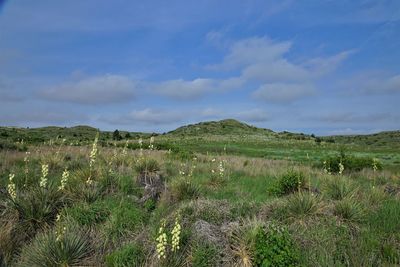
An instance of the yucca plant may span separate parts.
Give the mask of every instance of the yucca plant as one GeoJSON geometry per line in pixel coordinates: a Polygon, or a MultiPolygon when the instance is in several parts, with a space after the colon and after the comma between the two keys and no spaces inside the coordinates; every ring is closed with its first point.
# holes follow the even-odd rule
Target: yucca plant
{"type": "Polygon", "coordinates": [[[177,201],[179,201],[198,198],[200,194],[200,190],[198,186],[188,179],[181,178],[174,181],[171,186],[171,194],[173,199],[177,201]]]}
{"type": "Polygon", "coordinates": [[[363,206],[353,198],[348,197],[341,200],[336,203],[334,209],[334,214],[338,216],[344,220],[350,222],[359,223],[363,221],[364,220],[364,216],[365,214],[363,206]]]}
{"type": "Polygon", "coordinates": [[[33,241],[22,249],[18,266],[25,266],[29,267],[38,266],[87,266],[84,261],[91,255],[92,251],[89,239],[85,232],[74,230],[69,230],[69,227],[66,232],[59,238],[56,233],[52,231],[44,232],[37,235],[33,241]]]}
{"type": "Polygon", "coordinates": [[[333,177],[329,179],[325,182],[324,188],[325,194],[329,197],[334,200],[340,200],[346,197],[350,197],[354,195],[356,191],[356,190],[351,182],[347,179],[343,177],[333,177]]]}
{"type": "Polygon", "coordinates": [[[288,198],[286,206],[287,208],[288,213],[292,216],[297,217],[302,217],[315,214],[319,211],[320,207],[320,203],[321,199],[317,196],[312,193],[306,192],[300,192],[292,195],[288,198]]]}
{"type": "Polygon", "coordinates": [[[22,229],[23,232],[29,236],[33,235],[39,229],[48,225],[52,224],[58,212],[67,202],[67,201],[63,193],[54,186],[50,186],[47,188],[38,187],[23,191],[20,192],[17,198],[13,199],[10,198],[9,205],[9,212],[15,211],[18,216],[18,223],[22,229]]]}

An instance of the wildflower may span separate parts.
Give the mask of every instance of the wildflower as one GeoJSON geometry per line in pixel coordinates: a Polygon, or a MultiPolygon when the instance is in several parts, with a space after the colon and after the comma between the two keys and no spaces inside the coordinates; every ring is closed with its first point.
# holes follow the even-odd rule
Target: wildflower
{"type": "Polygon", "coordinates": [[[163,220],[159,229],[158,236],[156,239],[157,243],[156,248],[158,256],[159,259],[164,258],[165,260],[166,256],[167,240],[167,236],[165,232],[164,233],[165,224],[165,220],[163,220]]]}
{"type": "Polygon", "coordinates": [[[142,149],[143,142],[142,138],[139,138],[138,143],[139,143],[140,151],[139,156],[142,157],[143,155],[143,147],[142,149]]]}
{"type": "Polygon", "coordinates": [[[69,176],[69,172],[66,167],[62,174],[61,183],[60,188],[59,186],[59,190],[64,190],[66,185],[68,181],[69,176]]]}
{"type": "Polygon", "coordinates": [[[42,164],[42,175],[40,181],[40,187],[45,188],[47,185],[47,178],[49,170],[48,164],[42,164]]]}
{"type": "Polygon", "coordinates": [[[11,173],[9,175],[9,183],[7,189],[8,192],[12,199],[15,200],[16,196],[16,188],[15,184],[13,180],[15,176],[15,174],[11,173]]]}
{"type": "Polygon", "coordinates": [[[344,170],[344,166],[340,161],[338,165],[339,167],[339,175],[343,175],[342,174],[344,170]]]}
{"type": "Polygon", "coordinates": [[[181,230],[181,226],[179,222],[179,218],[180,216],[178,215],[175,220],[175,224],[173,229],[171,233],[172,235],[172,251],[174,252],[178,250],[179,250],[180,246],[179,246],[181,230]]]}

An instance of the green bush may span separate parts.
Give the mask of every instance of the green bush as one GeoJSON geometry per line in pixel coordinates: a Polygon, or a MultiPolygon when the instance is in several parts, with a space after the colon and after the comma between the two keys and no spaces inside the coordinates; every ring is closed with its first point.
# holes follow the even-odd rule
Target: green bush
{"type": "Polygon", "coordinates": [[[114,267],[137,266],[143,266],[145,259],[144,252],[142,247],[136,244],[129,244],[122,247],[117,250],[106,256],[105,260],[107,266],[114,267]]]}
{"type": "Polygon", "coordinates": [[[374,158],[368,157],[359,157],[348,155],[345,152],[341,151],[338,155],[329,157],[323,159],[322,165],[328,170],[332,173],[339,173],[339,163],[343,164],[345,173],[347,171],[359,171],[365,168],[373,169],[374,164],[378,170],[382,170],[382,165],[380,161],[374,161],[374,158]]]}
{"type": "Polygon", "coordinates": [[[261,266],[265,267],[270,266],[284,267],[289,266],[299,266],[299,252],[286,228],[277,225],[272,223],[265,228],[261,227],[257,230],[255,241],[255,262],[256,266],[261,266]]]}
{"type": "Polygon", "coordinates": [[[33,241],[22,249],[18,266],[24,266],[28,267],[39,266],[86,266],[85,261],[90,255],[92,251],[88,236],[83,232],[71,228],[67,228],[65,234],[58,240],[54,231],[50,231],[38,234],[33,241]]]}
{"type": "Polygon", "coordinates": [[[292,170],[289,170],[288,172],[278,178],[278,180],[273,185],[271,189],[270,187],[270,192],[277,195],[283,195],[295,192],[297,190],[305,186],[305,177],[303,173],[301,172],[296,171],[292,170]]]}

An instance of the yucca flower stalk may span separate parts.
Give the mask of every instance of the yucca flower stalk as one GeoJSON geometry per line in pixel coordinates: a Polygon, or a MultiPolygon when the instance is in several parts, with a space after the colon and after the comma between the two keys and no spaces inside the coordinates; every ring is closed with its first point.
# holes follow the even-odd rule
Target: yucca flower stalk
{"type": "Polygon", "coordinates": [[[30,153],[28,150],[26,153],[25,151],[24,164],[24,170],[25,178],[24,187],[28,186],[27,185],[28,176],[29,170],[28,166],[29,162],[29,157],[30,153]]]}
{"type": "Polygon", "coordinates": [[[97,146],[99,135],[98,131],[97,133],[93,143],[91,152],[90,153],[90,159],[89,164],[90,170],[90,174],[86,182],[86,183],[90,185],[93,181],[92,180],[92,173],[93,167],[96,161],[98,150],[97,146]]]}
{"type": "Polygon", "coordinates": [[[154,149],[154,144],[153,146],[154,142],[154,136],[151,136],[149,145],[149,149],[152,150],[154,149]]]}
{"type": "Polygon", "coordinates": [[[167,241],[167,235],[165,232],[165,224],[166,224],[165,220],[162,220],[161,225],[158,232],[158,236],[156,239],[157,242],[156,249],[158,256],[159,259],[166,259],[166,251],[168,242],[167,241]]]}
{"type": "Polygon", "coordinates": [[[142,145],[143,147],[143,142],[142,138],[139,138],[138,143],[139,143],[140,151],[139,157],[141,158],[143,155],[143,149],[142,145]]]}
{"type": "Polygon", "coordinates": [[[174,227],[171,233],[172,235],[172,251],[175,252],[180,249],[180,245],[179,247],[180,242],[181,226],[179,220],[180,220],[180,216],[179,213],[175,219],[175,222],[174,227]]]}
{"type": "Polygon", "coordinates": [[[16,192],[16,186],[14,182],[14,180],[15,174],[11,173],[9,175],[9,183],[7,187],[7,189],[8,193],[13,200],[15,200],[17,195],[16,192]]]}
{"type": "Polygon", "coordinates": [[[344,166],[341,161],[340,163],[339,161],[338,167],[339,165],[339,175],[342,175],[344,170],[344,166]]]}
{"type": "Polygon", "coordinates": [[[67,168],[65,168],[62,174],[61,183],[60,187],[59,185],[59,190],[64,190],[66,185],[68,181],[69,176],[69,172],[67,168]]]}
{"type": "Polygon", "coordinates": [[[42,175],[40,181],[40,187],[45,188],[47,187],[47,178],[49,170],[49,165],[47,164],[42,164],[42,175]]]}

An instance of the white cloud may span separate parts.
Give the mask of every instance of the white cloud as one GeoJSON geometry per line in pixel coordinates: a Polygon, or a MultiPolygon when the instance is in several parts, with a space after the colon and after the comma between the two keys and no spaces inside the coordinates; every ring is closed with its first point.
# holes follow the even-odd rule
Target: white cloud
{"type": "Polygon", "coordinates": [[[267,102],[280,103],[287,103],[308,96],[312,95],[316,92],[312,85],[304,84],[275,83],[270,84],[264,84],[259,87],[252,95],[255,99],[262,100],[267,102]]]}
{"type": "Polygon", "coordinates": [[[234,77],[222,80],[202,78],[191,80],[185,80],[181,79],[173,80],[169,80],[154,84],[150,85],[154,92],[177,100],[195,100],[203,96],[208,93],[216,93],[237,88],[243,85],[244,81],[243,79],[234,77]]]}
{"type": "Polygon", "coordinates": [[[162,109],[156,109],[146,108],[141,110],[135,110],[125,115],[114,117],[104,117],[100,119],[100,120],[110,124],[119,125],[132,125],[136,123],[145,124],[163,125],[182,121],[185,118],[187,118],[187,114],[179,111],[170,110],[162,109]]]}
{"type": "Polygon", "coordinates": [[[238,112],[235,116],[234,114],[233,117],[238,119],[239,120],[249,122],[264,122],[269,120],[271,118],[270,117],[264,110],[258,109],[252,109],[250,110],[246,110],[238,112]]]}
{"type": "Polygon", "coordinates": [[[103,76],[98,76],[86,78],[75,82],[69,82],[54,86],[54,87],[40,91],[39,95],[44,98],[49,100],[69,102],[83,104],[106,104],[124,102],[132,100],[134,97],[137,84],[128,77],[119,75],[107,75],[103,76]]]}

